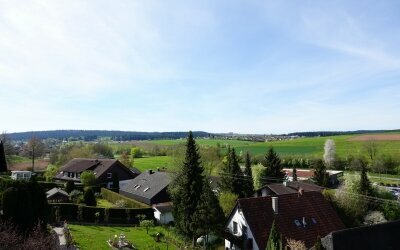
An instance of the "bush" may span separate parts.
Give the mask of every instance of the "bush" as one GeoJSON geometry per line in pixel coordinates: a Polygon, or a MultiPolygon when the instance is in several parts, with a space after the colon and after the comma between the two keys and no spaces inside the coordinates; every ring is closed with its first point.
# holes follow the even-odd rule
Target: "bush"
{"type": "Polygon", "coordinates": [[[119,200],[115,202],[115,206],[119,208],[126,208],[127,206],[127,202],[124,200],[119,200]]]}
{"type": "Polygon", "coordinates": [[[74,181],[70,180],[66,182],[65,185],[65,190],[67,193],[71,193],[75,188],[75,184],[74,181]]]}
{"type": "Polygon", "coordinates": [[[84,202],[87,206],[96,206],[97,204],[96,198],[92,188],[87,188],[84,193],[84,198],[83,196],[84,202]]]}
{"type": "Polygon", "coordinates": [[[95,185],[96,179],[93,171],[85,171],[81,173],[80,177],[82,184],[86,187],[95,185]]]}

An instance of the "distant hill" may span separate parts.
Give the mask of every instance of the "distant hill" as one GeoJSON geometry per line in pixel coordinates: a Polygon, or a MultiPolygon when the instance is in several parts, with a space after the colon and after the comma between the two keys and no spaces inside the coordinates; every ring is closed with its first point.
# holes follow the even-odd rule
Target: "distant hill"
{"type": "MultiPolygon", "coordinates": [[[[34,131],[26,132],[10,133],[9,135],[12,140],[20,141],[24,141],[29,139],[34,136],[40,139],[49,139],[47,138],[61,139],[76,138],[80,140],[90,141],[95,140],[100,137],[109,137],[113,140],[125,141],[130,140],[144,140],[167,139],[176,139],[183,138],[187,137],[188,132],[143,132],[121,131],[95,130],[56,130],[52,131],[34,131]]],[[[194,131],[193,133],[195,137],[207,137],[211,135],[207,132],[199,131],[194,131]]]]}

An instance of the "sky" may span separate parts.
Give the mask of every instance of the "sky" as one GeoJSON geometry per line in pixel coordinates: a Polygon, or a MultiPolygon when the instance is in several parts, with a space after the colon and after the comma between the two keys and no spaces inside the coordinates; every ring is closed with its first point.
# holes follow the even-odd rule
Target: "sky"
{"type": "Polygon", "coordinates": [[[337,131],[367,129],[400,129],[400,1],[348,1],[264,1],[156,1],[112,0],[16,1],[0,0],[0,131],[14,132],[65,129],[94,129],[136,131],[188,131],[227,132],[267,134],[303,131],[337,131]]]}

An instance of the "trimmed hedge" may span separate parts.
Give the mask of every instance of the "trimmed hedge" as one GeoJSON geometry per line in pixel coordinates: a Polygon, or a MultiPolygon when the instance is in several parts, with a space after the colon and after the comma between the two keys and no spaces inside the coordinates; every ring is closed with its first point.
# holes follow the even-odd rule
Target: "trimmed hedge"
{"type": "Polygon", "coordinates": [[[101,191],[102,197],[110,202],[114,203],[119,200],[122,200],[126,201],[128,207],[133,208],[147,208],[151,207],[149,206],[148,205],[129,198],[125,196],[119,194],[104,188],[101,188],[101,191]]]}
{"type": "Polygon", "coordinates": [[[49,205],[51,208],[51,221],[55,223],[55,214],[58,206],[59,212],[59,217],[60,221],[78,221],[92,223],[96,222],[96,212],[100,212],[100,215],[97,222],[103,223],[134,224],[140,224],[136,216],[142,214],[146,216],[146,219],[154,220],[154,213],[152,208],[138,208],[134,209],[116,208],[108,208],[92,207],[78,204],[68,203],[50,203],[49,205]],[[108,210],[108,222],[105,216],[106,210],[108,210]],[[81,218],[79,218],[78,213],[79,208],[81,211],[81,218]]]}

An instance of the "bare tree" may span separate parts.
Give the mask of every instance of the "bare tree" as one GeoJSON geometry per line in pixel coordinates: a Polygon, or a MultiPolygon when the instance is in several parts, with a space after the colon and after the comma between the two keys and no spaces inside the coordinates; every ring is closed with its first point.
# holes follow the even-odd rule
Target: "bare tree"
{"type": "Polygon", "coordinates": [[[326,140],[324,148],[324,156],[323,154],[324,161],[326,166],[330,168],[333,166],[336,159],[336,147],[334,141],[331,139],[327,139],[329,140],[326,140]]]}
{"type": "Polygon", "coordinates": [[[24,151],[25,155],[27,155],[31,157],[32,161],[32,171],[34,171],[35,159],[38,157],[42,156],[45,152],[45,146],[43,142],[35,136],[31,138],[26,145],[25,144],[24,151]]]}
{"type": "Polygon", "coordinates": [[[369,139],[364,143],[363,147],[371,161],[373,161],[377,155],[378,153],[378,146],[377,142],[373,139],[369,139]]]}

